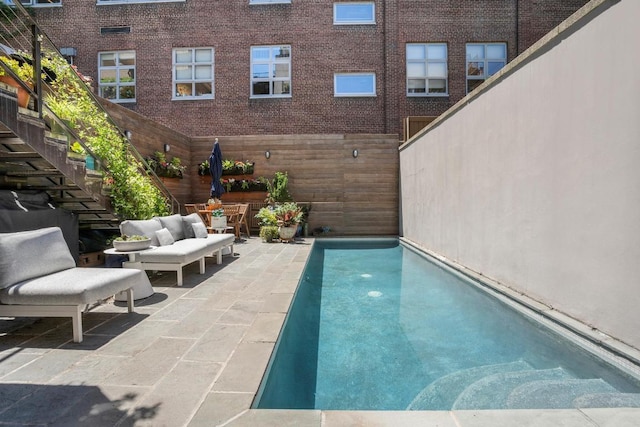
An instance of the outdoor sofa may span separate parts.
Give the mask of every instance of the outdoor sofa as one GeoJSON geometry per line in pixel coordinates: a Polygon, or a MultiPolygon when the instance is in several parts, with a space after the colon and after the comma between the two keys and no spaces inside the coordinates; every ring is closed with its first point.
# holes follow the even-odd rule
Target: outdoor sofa
{"type": "Polygon", "coordinates": [[[205,274],[205,257],[215,257],[218,264],[222,264],[222,250],[229,247],[232,255],[235,238],[234,234],[208,234],[205,224],[197,213],[183,216],[178,214],[153,218],[148,220],[125,220],[120,225],[120,230],[123,235],[131,236],[135,235],[150,237],[152,248],[141,251],[135,255],[135,261],[124,262],[123,267],[130,267],[154,271],[177,271],[177,286],[183,286],[183,267],[194,262],[198,261],[200,266],[200,274],[205,274]]]}
{"type": "Polygon", "coordinates": [[[110,297],[126,290],[128,311],[134,312],[133,287],[150,284],[145,272],[134,269],[90,268],[77,267],[59,227],[49,227],[36,230],[8,233],[0,233],[0,316],[15,317],[72,317],[73,340],[80,343],[83,339],[82,320],[82,312],[88,305],[110,297]]]}

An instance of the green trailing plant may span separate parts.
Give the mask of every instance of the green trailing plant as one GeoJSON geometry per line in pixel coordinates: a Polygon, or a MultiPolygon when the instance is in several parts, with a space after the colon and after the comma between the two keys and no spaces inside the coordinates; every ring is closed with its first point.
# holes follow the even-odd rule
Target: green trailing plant
{"type": "Polygon", "coordinates": [[[214,217],[221,217],[225,216],[224,213],[224,209],[220,208],[219,208],[211,211],[211,216],[214,217]]]}
{"type": "Polygon", "coordinates": [[[61,57],[44,56],[41,64],[55,73],[56,79],[50,83],[52,88],[45,100],[46,106],[59,118],[73,124],[74,131],[82,143],[92,151],[106,169],[113,180],[111,192],[111,203],[117,215],[123,218],[147,219],[156,216],[166,215],[169,211],[168,202],[149,176],[143,173],[145,168],[142,162],[135,158],[128,148],[128,141],[89,94],[89,89],[74,69],[61,57]]]}

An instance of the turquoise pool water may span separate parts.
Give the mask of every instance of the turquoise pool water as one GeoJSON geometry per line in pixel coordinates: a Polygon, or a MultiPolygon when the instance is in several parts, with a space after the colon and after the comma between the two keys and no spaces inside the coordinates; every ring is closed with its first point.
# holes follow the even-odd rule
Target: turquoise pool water
{"type": "Polygon", "coordinates": [[[630,374],[617,369],[490,295],[480,288],[439,266],[393,239],[351,239],[316,241],[261,387],[254,403],[255,408],[280,408],[354,410],[420,410],[603,407],[640,407],[640,381],[630,374]]]}

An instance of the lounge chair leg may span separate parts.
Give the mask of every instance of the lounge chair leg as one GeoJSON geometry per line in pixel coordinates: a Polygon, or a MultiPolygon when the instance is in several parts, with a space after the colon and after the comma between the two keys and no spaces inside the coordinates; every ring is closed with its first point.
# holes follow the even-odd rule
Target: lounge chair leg
{"type": "Polygon", "coordinates": [[[218,249],[217,252],[217,264],[222,264],[222,249],[218,249]]]}
{"type": "Polygon", "coordinates": [[[179,267],[177,270],[177,286],[182,286],[183,284],[183,280],[182,267],[179,267]]]}
{"type": "Polygon", "coordinates": [[[205,259],[204,257],[199,260],[200,266],[200,274],[204,274],[205,272],[205,259]]]}
{"type": "Polygon", "coordinates": [[[81,343],[83,339],[82,322],[82,311],[81,306],[77,306],[75,311],[72,316],[73,341],[77,343],[81,343]]]}
{"type": "Polygon", "coordinates": [[[126,291],[127,293],[127,305],[128,311],[129,313],[134,312],[134,291],[133,286],[126,291]]]}

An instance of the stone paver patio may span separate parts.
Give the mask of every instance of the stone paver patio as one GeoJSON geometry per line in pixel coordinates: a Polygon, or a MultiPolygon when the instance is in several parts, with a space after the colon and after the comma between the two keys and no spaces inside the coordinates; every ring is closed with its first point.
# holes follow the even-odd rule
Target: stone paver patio
{"type": "Polygon", "coordinates": [[[639,426],[640,411],[631,409],[602,409],[551,411],[495,411],[413,412],[291,410],[249,410],[273,349],[312,245],[312,238],[290,244],[264,244],[255,236],[235,246],[236,257],[225,256],[223,265],[215,265],[213,259],[207,260],[206,275],[198,275],[196,263],[186,268],[184,287],[175,286],[175,273],[168,272],[151,277],[156,294],[137,303],[136,313],[127,315],[125,303],[110,302],[92,309],[84,318],[85,340],[79,344],[72,342],[70,319],[0,319],[0,425],[28,426],[214,426],[218,425],[241,426],[432,426],[455,427],[478,426],[639,426]]]}

